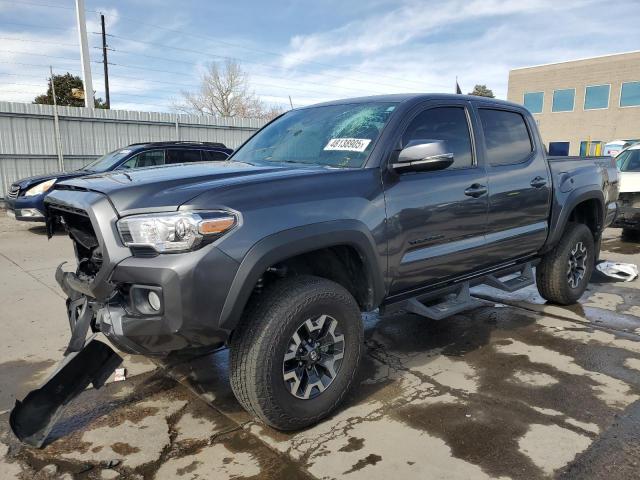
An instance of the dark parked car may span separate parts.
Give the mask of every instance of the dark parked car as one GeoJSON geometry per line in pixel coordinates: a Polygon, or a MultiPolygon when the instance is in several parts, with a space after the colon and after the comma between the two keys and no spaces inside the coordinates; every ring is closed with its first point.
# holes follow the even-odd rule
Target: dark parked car
{"type": "Polygon", "coordinates": [[[233,151],[221,143],[197,142],[151,142],[134,144],[109,153],[103,156],[79,170],[68,172],[58,172],[21,179],[13,183],[6,198],[7,212],[9,216],[14,217],[18,220],[44,222],[44,197],[58,181],[109,171],[181,163],[226,160],[233,151]]]}
{"type": "Polygon", "coordinates": [[[122,351],[150,356],[230,345],[230,383],[241,405],[275,429],[299,429],[323,419],[339,405],[354,381],[364,346],[361,311],[402,309],[435,320],[478,306],[468,288],[481,283],[512,291],[535,283],[544,299],[560,304],[574,304],[586,289],[598,254],[602,231],[615,218],[618,178],[614,159],[546,156],[533,116],[522,106],[492,99],[459,95],[392,95],[331,102],[287,112],[264,127],[234,153],[228,162],[98,175],[60,182],[45,200],[49,227],[62,218],[76,249],[78,265],[72,272],[59,267],[55,277],[67,295],[72,334],[67,361],[52,380],[14,409],[11,422],[19,437],[27,440],[51,420],[41,402],[57,405],[67,400],[45,392],[81,392],[87,382],[106,378],[117,362],[117,354],[100,342],[84,340],[88,331],[102,332],[122,351]]]}

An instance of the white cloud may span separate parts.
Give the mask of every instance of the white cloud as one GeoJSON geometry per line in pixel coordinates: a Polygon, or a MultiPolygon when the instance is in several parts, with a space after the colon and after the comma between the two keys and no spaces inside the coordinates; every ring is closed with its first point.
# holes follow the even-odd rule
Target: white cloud
{"type": "Polygon", "coordinates": [[[558,2],[554,0],[490,0],[431,2],[409,0],[394,9],[376,13],[329,30],[296,36],[291,39],[289,49],[282,62],[284,68],[313,65],[320,80],[326,72],[343,74],[343,81],[323,78],[328,90],[333,86],[345,86],[386,92],[431,91],[453,92],[457,75],[464,91],[470,91],[475,83],[486,83],[500,98],[505,96],[509,69],[519,66],[565,60],[634,49],[630,36],[621,36],[620,32],[636,30],[635,1],[607,2],[600,0],[582,0],[570,2],[558,2]],[[615,29],[607,27],[605,19],[615,19],[615,29]],[[378,85],[366,81],[375,81],[378,85]]]}
{"type": "Polygon", "coordinates": [[[291,40],[291,50],[282,61],[285,66],[294,66],[302,62],[322,58],[329,58],[342,55],[363,54],[370,54],[393,47],[397,47],[429,34],[450,31],[458,24],[468,21],[485,17],[500,17],[512,14],[544,10],[567,9],[567,3],[559,3],[552,0],[480,0],[468,1],[460,0],[435,3],[411,0],[393,10],[350,22],[333,30],[294,37],[291,40]]]}

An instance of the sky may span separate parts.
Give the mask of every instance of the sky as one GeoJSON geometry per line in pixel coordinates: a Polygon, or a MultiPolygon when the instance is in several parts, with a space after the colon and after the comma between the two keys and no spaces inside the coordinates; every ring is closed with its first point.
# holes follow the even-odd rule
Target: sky
{"type": "MultiPolygon", "coordinates": [[[[455,92],[456,76],[464,94],[472,90],[475,84],[486,84],[500,98],[506,98],[509,69],[640,49],[638,0],[431,0],[303,1],[241,0],[229,1],[183,0],[179,2],[154,0],[85,0],[94,90],[104,100],[104,86],[99,15],[104,13],[108,38],[109,79],[112,109],[171,112],[184,91],[196,91],[206,64],[232,58],[247,72],[251,89],[268,105],[289,107],[289,96],[296,107],[334,99],[399,92],[455,92]]],[[[74,0],[0,0],[0,101],[31,102],[35,96],[45,92],[50,64],[56,73],[82,74],[74,0]]]]}

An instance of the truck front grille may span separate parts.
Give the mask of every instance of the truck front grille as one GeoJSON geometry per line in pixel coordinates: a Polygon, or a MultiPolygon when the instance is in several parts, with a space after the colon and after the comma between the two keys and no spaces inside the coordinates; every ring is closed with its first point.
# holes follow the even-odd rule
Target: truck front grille
{"type": "Polygon", "coordinates": [[[53,219],[62,223],[74,243],[75,251],[78,264],[77,273],[79,276],[89,280],[93,278],[100,269],[102,265],[103,258],[100,244],[91,220],[86,211],[81,209],[64,205],[54,204],[48,204],[48,215],[53,219]]]}
{"type": "Polygon", "coordinates": [[[7,195],[7,197],[13,199],[17,198],[20,192],[20,187],[17,185],[13,184],[12,186],[11,184],[9,191],[7,195]]]}

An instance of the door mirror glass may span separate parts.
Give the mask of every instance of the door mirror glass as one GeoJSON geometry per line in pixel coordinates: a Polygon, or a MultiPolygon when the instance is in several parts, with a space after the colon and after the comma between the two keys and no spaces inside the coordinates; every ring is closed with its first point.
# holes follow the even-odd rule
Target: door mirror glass
{"type": "Polygon", "coordinates": [[[419,171],[433,171],[447,168],[454,163],[454,155],[449,151],[445,142],[441,140],[412,140],[400,151],[396,162],[392,164],[392,168],[398,172],[419,171]]]}

